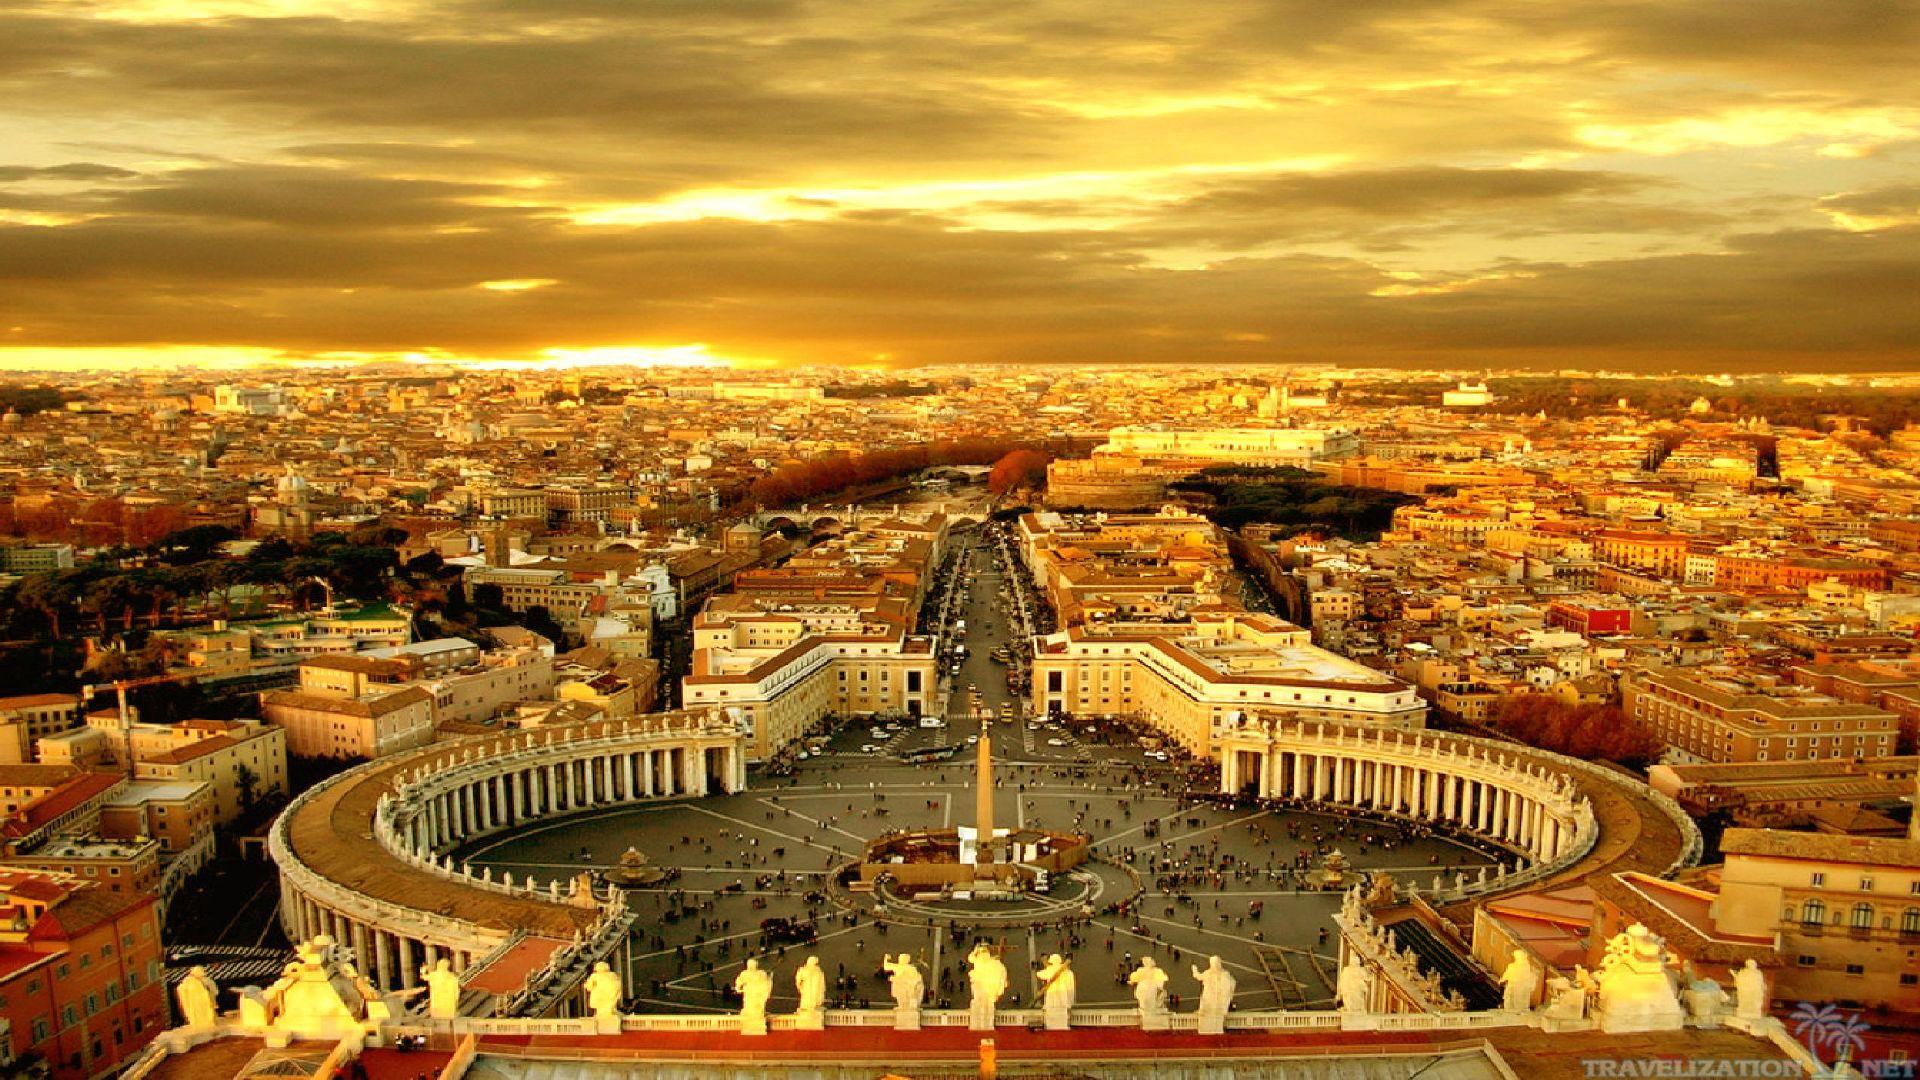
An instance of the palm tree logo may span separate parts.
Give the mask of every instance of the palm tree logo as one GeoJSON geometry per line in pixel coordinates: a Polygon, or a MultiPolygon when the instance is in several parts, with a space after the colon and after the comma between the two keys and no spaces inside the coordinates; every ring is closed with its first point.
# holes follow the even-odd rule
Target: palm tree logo
{"type": "Polygon", "coordinates": [[[1794,1035],[1817,1056],[1824,1050],[1830,1051],[1834,1057],[1848,1059],[1865,1048],[1865,1034],[1870,1028],[1858,1012],[1844,1013],[1833,1003],[1815,1004],[1802,1001],[1791,1014],[1794,1035]]]}

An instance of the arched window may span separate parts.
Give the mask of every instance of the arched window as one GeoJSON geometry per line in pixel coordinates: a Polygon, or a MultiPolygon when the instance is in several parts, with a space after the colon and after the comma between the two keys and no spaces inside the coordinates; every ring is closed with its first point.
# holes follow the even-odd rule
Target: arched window
{"type": "Polygon", "coordinates": [[[1920,908],[1908,908],[1903,911],[1900,928],[1902,933],[1911,934],[1920,934],[1920,908]]]}
{"type": "Polygon", "coordinates": [[[1860,903],[1852,906],[1850,926],[1855,929],[1871,929],[1873,925],[1873,908],[1871,904],[1865,903],[1860,903]]]}
{"type": "Polygon", "coordinates": [[[1810,926],[1818,926],[1824,924],[1825,914],[1824,902],[1817,899],[1806,901],[1802,909],[1802,924],[1810,926]]]}

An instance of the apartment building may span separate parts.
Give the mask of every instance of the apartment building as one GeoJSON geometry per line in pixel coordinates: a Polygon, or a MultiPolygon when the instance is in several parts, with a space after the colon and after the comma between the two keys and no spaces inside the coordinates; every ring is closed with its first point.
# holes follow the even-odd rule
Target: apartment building
{"type": "Polygon", "coordinates": [[[72,728],[77,722],[79,699],[74,694],[44,693],[0,697],[0,764],[17,764],[35,761],[35,746],[41,738],[72,728]]]}
{"type": "Polygon", "coordinates": [[[1773,997],[1777,1000],[1823,1002],[1907,1012],[1920,1009],[1920,968],[1912,959],[1920,944],[1920,839],[1866,838],[1753,829],[1728,829],[1720,842],[1725,860],[1715,912],[1718,926],[1734,933],[1775,936],[1782,963],[1774,978],[1773,997]]]}
{"type": "Polygon", "coordinates": [[[349,758],[371,759],[424,745],[432,740],[435,725],[434,698],[425,688],[414,686],[356,696],[304,688],[263,694],[262,709],[267,719],[285,731],[287,753],[302,757],[349,758]]]}
{"type": "Polygon", "coordinates": [[[1715,762],[1809,761],[1884,756],[1893,753],[1900,716],[1884,709],[1848,702],[1761,671],[1722,666],[1707,668],[1633,670],[1621,678],[1624,710],[1645,726],[1682,760],[1715,762]]]}
{"type": "Polygon", "coordinates": [[[170,1023],[163,963],[160,908],[151,894],[112,890],[98,882],[17,867],[0,867],[0,905],[14,916],[0,924],[0,1012],[13,1055],[37,1054],[48,1062],[54,1080],[90,1080],[124,1066],[170,1023]]]}

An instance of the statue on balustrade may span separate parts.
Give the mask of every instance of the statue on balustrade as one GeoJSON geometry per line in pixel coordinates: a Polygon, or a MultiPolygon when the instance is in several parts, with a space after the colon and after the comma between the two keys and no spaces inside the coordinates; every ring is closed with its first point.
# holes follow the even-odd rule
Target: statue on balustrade
{"type": "Polygon", "coordinates": [[[925,993],[925,981],[909,954],[903,952],[894,960],[883,960],[882,967],[890,977],[890,989],[895,1002],[895,1030],[918,1030],[920,1026],[920,1012],[925,993]]]}
{"type": "Polygon", "coordinates": [[[1512,1012],[1524,1012],[1532,1010],[1534,996],[1539,987],[1540,977],[1531,959],[1523,949],[1513,949],[1511,961],[1499,978],[1504,988],[1503,1009],[1512,1012]]]}
{"type": "Polygon", "coordinates": [[[1201,990],[1197,1012],[1199,1032],[1203,1034],[1220,1034],[1224,1032],[1224,1021],[1230,1009],[1236,988],[1236,978],[1226,969],[1220,956],[1214,955],[1209,958],[1208,967],[1203,970],[1197,967],[1192,968],[1193,977],[1201,983],[1201,990]]]}
{"type": "Polygon", "coordinates": [[[175,991],[184,1027],[191,1029],[213,1028],[217,1020],[217,1000],[219,988],[203,966],[193,966],[175,991]]]}
{"type": "Polygon", "coordinates": [[[733,989],[742,997],[741,1020],[741,1033],[749,1035],[765,1035],[767,1030],[766,1006],[772,991],[772,977],[768,972],[760,968],[757,960],[750,958],[733,983],[733,989]]]}
{"type": "Polygon", "coordinates": [[[1684,1016],[1672,976],[1667,970],[1664,940],[1637,922],[1609,942],[1599,973],[1598,1019],[1602,1030],[1610,1033],[1677,1030],[1684,1026],[1684,1016]]]}
{"type": "Polygon", "coordinates": [[[619,1005],[623,992],[621,978],[612,971],[607,961],[598,961],[584,984],[590,1009],[598,1030],[604,1033],[617,1033],[620,1029],[619,1005]]]}
{"type": "Polygon", "coordinates": [[[1734,972],[1734,980],[1736,999],[1736,1015],[1743,1019],[1756,1020],[1765,1016],[1769,1002],[1769,993],[1766,977],[1753,958],[1748,958],[1743,967],[1734,972]]]}
{"type": "Polygon", "coordinates": [[[1373,986],[1373,974],[1365,967],[1357,952],[1349,955],[1349,962],[1342,968],[1338,977],[1337,988],[1341,1012],[1351,1014],[1365,1014],[1370,1011],[1373,986]]]}
{"type": "Polygon", "coordinates": [[[826,979],[817,956],[809,956],[795,975],[795,985],[799,1001],[796,1011],[796,1028],[803,1030],[824,1030],[824,1007],[826,991],[826,979]]]}
{"type": "Polygon", "coordinates": [[[429,967],[422,967],[420,974],[428,989],[428,1016],[433,1019],[452,1019],[458,1017],[461,988],[459,976],[452,971],[450,963],[446,958],[441,958],[429,967]]]}
{"type": "Polygon", "coordinates": [[[967,956],[971,994],[969,1027],[973,1030],[993,1031],[998,1000],[1007,989],[1008,977],[1005,966],[993,948],[982,942],[976,944],[967,956]]]}
{"type": "Polygon", "coordinates": [[[1055,953],[1050,956],[1038,973],[1044,1025],[1049,1030],[1067,1030],[1070,1026],[1070,1013],[1076,998],[1077,980],[1067,961],[1061,954],[1055,953]]]}
{"type": "Polygon", "coordinates": [[[1141,1022],[1143,1030],[1164,1030],[1168,1026],[1167,1009],[1167,992],[1168,974],[1150,957],[1143,957],[1138,968],[1129,975],[1128,982],[1133,988],[1133,993],[1141,1015],[1141,1022]]]}

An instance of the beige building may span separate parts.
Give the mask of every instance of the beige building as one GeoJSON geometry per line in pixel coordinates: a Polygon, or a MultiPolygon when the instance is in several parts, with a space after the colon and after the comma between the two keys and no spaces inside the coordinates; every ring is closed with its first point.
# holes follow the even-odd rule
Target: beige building
{"type": "Polygon", "coordinates": [[[288,734],[282,727],[256,721],[191,720],[175,725],[134,725],[135,779],[177,783],[204,783],[210,788],[213,821],[224,825],[240,817],[249,799],[255,801],[287,791],[288,734]]]}
{"type": "Polygon", "coordinates": [[[357,697],[299,689],[263,695],[263,711],[268,719],[286,730],[286,752],[299,757],[349,758],[374,758],[424,745],[432,740],[435,725],[433,696],[423,688],[411,686],[388,692],[377,692],[357,697]]]}
{"type": "Polygon", "coordinates": [[[1720,929],[1736,933],[1776,936],[1781,959],[1772,994],[1775,1000],[1823,1002],[1907,1012],[1920,1009],[1920,969],[1912,958],[1920,942],[1920,840],[1861,838],[1766,830],[1729,829],[1720,844],[1725,860],[1715,915],[1720,929]]]}
{"type": "Polygon", "coordinates": [[[204,847],[210,856],[215,814],[212,785],[199,781],[177,782],[137,781],[107,799],[101,807],[100,830],[104,836],[122,838],[150,837],[158,842],[164,857],[199,851],[204,847]]]}
{"type": "Polygon", "coordinates": [[[1898,714],[1868,705],[1851,703],[1769,674],[1729,668],[1634,670],[1620,680],[1625,712],[1641,722],[1683,760],[1717,762],[1805,761],[1878,757],[1893,754],[1899,723],[1898,714]]]}
{"type": "Polygon", "coordinates": [[[750,760],[763,760],[802,735],[829,713],[844,715],[917,715],[934,711],[937,665],[930,640],[893,631],[825,633],[797,636],[784,648],[763,637],[760,644],[746,644],[746,627],[739,627],[740,643],[726,647],[696,648],[692,672],[682,682],[683,706],[692,710],[713,705],[727,710],[744,726],[750,760]]]}
{"type": "Polygon", "coordinates": [[[80,773],[79,769],[67,765],[51,764],[0,764],[0,814],[10,815],[45,797],[57,788],[80,773]]]}
{"type": "Polygon", "coordinates": [[[1251,465],[1304,465],[1320,459],[1344,457],[1358,452],[1362,443],[1357,433],[1339,428],[1223,428],[1188,430],[1165,430],[1125,427],[1111,430],[1108,441],[1094,450],[1095,455],[1114,454],[1143,459],[1181,459],[1251,465]]]}
{"type": "Polygon", "coordinates": [[[75,727],[79,700],[72,694],[47,693],[0,698],[0,764],[16,764],[34,761],[35,746],[41,738],[75,727]]]}
{"type": "Polygon", "coordinates": [[[1086,715],[1142,714],[1194,754],[1213,754],[1220,734],[1250,710],[1302,719],[1357,720],[1410,728],[1424,727],[1426,706],[1410,684],[1312,645],[1307,630],[1270,616],[1239,611],[1198,612],[1188,623],[1113,623],[1073,627],[1037,639],[1033,662],[1032,705],[1036,711],[1086,715]]]}

